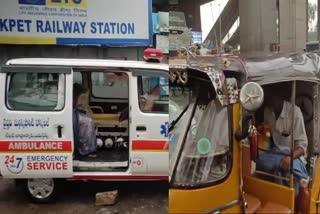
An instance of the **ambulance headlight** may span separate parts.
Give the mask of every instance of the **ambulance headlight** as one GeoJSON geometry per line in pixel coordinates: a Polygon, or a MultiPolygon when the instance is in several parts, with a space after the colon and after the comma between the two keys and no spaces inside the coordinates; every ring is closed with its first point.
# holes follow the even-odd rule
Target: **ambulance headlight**
{"type": "Polygon", "coordinates": [[[250,83],[246,83],[242,88],[240,92],[240,102],[244,109],[250,112],[253,112],[260,108],[263,103],[264,99],[264,92],[261,86],[258,84],[254,82],[248,82],[250,83]]]}

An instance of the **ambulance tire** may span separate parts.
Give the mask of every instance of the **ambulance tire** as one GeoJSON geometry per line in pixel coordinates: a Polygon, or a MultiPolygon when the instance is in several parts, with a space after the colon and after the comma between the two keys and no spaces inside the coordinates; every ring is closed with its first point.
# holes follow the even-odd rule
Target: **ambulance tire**
{"type": "Polygon", "coordinates": [[[47,191],[47,195],[44,197],[38,197],[33,194],[32,195],[30,184],[34,179],[17,179],[16,182],[16,188],[17,186],[19,192],[22,193],[23,196],[36,203],[50,203],[56,201],[56,200],[58,197],[60,195],[63,184],[63,180],[59,179],[52,179],[51,181],[53,182],[52,188],[51,190],[47,191]]]}

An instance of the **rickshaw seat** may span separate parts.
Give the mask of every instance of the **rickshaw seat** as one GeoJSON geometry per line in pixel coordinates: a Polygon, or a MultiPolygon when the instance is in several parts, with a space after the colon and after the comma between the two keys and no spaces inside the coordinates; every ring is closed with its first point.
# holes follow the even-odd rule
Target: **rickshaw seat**
{"type": "Polygon", "coordinates": [[[291,210],[289,208],[279,204],[272,202],[267,202],[262,208],[257,211],[257,213],[261,214],[264,213],[268,214],[272,213],[279,214],[279,213],[284,214],[291,213],[291,210]]]}
{"type": "Polygon", "coordinates": [[[261,201],[256,197],[250,194],[246,193],[245,194],[245,199],[247,204],[246,209],[246,213],[251,214],[256,213],[257,211],[261,206],[261,201]]]}

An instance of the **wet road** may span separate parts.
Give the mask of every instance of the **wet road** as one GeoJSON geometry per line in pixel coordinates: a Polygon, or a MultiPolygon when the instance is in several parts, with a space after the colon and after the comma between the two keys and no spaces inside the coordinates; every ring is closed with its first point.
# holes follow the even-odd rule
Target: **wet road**
{"type": "Polygon", "coordinates": [[[92,213],[101,214],[114,214],[118,213],[129,214],[136,214],[140,213],[157,214],[168,213],[168,186],[167,182],[118,182],[114,183],[108,182],[83,182],[79,181],[75,182],[67,182],[64,188],[65,190],[59,199],[55,203],[49,204],[36,204],[32,203],[22,196],[17,194],[13,180],[0,180],[0,213],[17,214],[39,214],[46,213],[50,214],[59,213],[81,214],[83,213],[88,214],[92,213]],[[95,206],[95,193],[119,189],[119,198],[118,203],[112,206],[95,206]]]}

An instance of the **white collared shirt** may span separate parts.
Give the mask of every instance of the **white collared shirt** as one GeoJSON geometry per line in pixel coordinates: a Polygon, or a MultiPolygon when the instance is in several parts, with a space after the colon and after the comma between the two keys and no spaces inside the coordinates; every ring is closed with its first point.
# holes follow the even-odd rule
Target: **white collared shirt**
{"type": "Polygon", "coordinates": [[[291,130],[292,124],[292,109],[293,105],[285,100],[284,102],[282,111],[277,121],[273,111],[272,111],[267,107],[264,112],[264,120],[271,126],[271,130],[274,143],[281,150],[290,150],[291,146],[291,135],[293,129],[293,135],[295,148],[300,147],[304,149],[304,155],[307,156],[307,150],[308,142],[302,113],[299,107],[295,105],[294,112],[294,126],[291,130]],[[283,135],[287,134],[287,136],[283,135]]]}

